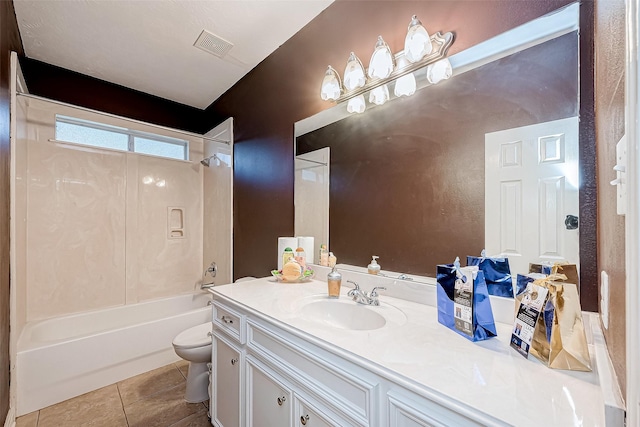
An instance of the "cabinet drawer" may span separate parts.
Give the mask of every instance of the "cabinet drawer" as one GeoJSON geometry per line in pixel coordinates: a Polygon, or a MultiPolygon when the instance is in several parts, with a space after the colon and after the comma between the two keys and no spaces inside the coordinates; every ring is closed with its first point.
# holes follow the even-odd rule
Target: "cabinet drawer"
{"type": "Polygon", "coordinates": [[[354,424],[349,420],[344,419],[334,413],[331,409],[310,401],[299,395],[294,394],[294,404],[295,406],[293,426],[298,427],[336,427],[351,426],[354,424]]]}
{"type": "Polygon", "coordinates": [[[362,372],[347,372],[343,369],[337,367],[344,363],[332,363],[330,358],[319,358],[314,356],[319,350],[311,347],[301,348],[288,341],[284,335],[276,335],[247,319],[248,333],[248,349],[260,355],[276,366],[300,386],[319,396],[353,420],[352,425],[362,425],[367,426],[372,424],[372,409],[375,405],[378,387],[378,381],[376,377],[369,376],[362,372]]]}
{"type": "Polygon", "coordinates": [[[245,321],[245,316],[238,313],[234,310],[226,306],[218,301],[214,301],[213,306],[213,322],[214,328],[221,330],[237,340],[240,344],[244,344],[246,342],[244,325],[245,321]]]}
{"type": "Polygon", "coordinates": [[[437,427],[460,426],[499,426],[506,425],[491,417],[478,414],[471,414],[468,409],[462,404],[458,403],[456,409],[447,408],[436,402],[416,395],[403,389],[395,389],[388,392],[388,401],[389,427],[437,427]]]}

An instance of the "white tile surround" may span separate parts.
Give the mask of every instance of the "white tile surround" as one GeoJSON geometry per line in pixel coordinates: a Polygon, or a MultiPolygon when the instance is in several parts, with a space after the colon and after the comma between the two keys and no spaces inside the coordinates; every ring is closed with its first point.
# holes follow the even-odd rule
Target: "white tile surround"
{"type": "Polygon", "coordinates": [[[202,138],[189,137],[191,163],[142,155],[55,143],[55,113],[185,139],[183,134],[35,99],[18,97],[19,112],[28,116],[18,120],[20,133],[16,159],[17,219],[17,252],[21,254],[17,272],[18,331],[26,322],[72,313],[144,301],[193,291],[195,283],[201,278],[203,259],[203,168],[199,163],[203,153],[202,138]],[[167,208],[171,206],[183,208],[185,213],[185,239],[167,239],[167,208]]]}

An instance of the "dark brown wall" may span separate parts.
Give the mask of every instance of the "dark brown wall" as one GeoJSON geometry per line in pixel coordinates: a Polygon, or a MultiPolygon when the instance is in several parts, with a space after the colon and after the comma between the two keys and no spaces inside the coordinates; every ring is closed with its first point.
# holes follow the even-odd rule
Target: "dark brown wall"
{"type": "Polygon", "coordinates": [[[78,73],[29,58],[21,58],[20,63],[30,93],[52,99],[76,105],[164,126],[190,131],[202,133],[202,122],[203,110],[181,104],[78,73]]]}
{"type": "Polygon", "coordinates": [[[625,82],[625,0],[600,0],[595,3],[596,33],[595,47],[596,57],[595,70],[596,76],[595,87],[597,158],[599,174],[597,183],[598,187],[598,268],[608,273],[610,290],[609,329],[604,329],[606,339],[611,356],[623,393],[626,389],[625,366],[625,218],[616,214],[616,189],[608,183],[617,177],[612,168],[616,163],[616,144],[625,133],[625,106],[624,102],[625,82]]]}
{"type": "MultiPolygon", "coordinates": [[[[277,248],[277,236],[293,235],[293,123],[332,106],[319,98],[319,87],[328,63],[341,70],[352,49],[367,64],[378,34],[382,35],[394,52],[402,50],[407,24],[412,14],[418,14],[429,31],[454,31],[455,41],[448,53],[453,54],[570,3],[566,1],[393,1],[344,1],[338,0],[271,55],[206,110],[210,128],[229,116],[234,117],[235,164],[234,178],[234,277],[249,275],[266,275],[275,264],[277,248]]],[[[582,305],[585,309],[596,310],[597,283],[594,275],[583,283],[583,293],[591,299],[582,305]]],[[[588,265],[595,264],[596,244],[586,246],[580,258],[588,265]]],[[[585,141],[585,153],[594,157],[593,138],[585,141]]],[[[596,224],[591,228],[585,228],[583,232],[592,234],[595,243],[596,224]]],[[[587,199],[595,206],[595,195],[587,199]]],[[[583,120],[581,127],[589,126],[588,120],[583,120]]],[[[586,190],[595,193],[595,187],[586,190]]]]}
{"type": "Polygon", "coordinates": [[[368,264],[371,254],[379,255],[385,269],[435,277],[435,265],[452,262],[457,256],[480,254],[485,242],[485,133],[578,116],[578,35],[574,32],[470,71],[445,82],[421,90],[409,98],[402,98],[359,115],[354,115],[297,138],[297,153],[301,154],[328,146],[331,151],[330,234],[331,250],[340,256],[341,262],[362,266],[368,264]]]}
{"type": "Polygon", "coordinates": [[[12,1],[0,1],[0,8],[0,422],[4,422],[8,412],[10,398],[9,393],[10,371],[9,345],[10,303],[10,266],[9,262],[10,230],[10,90],[10,54],[12,50],[22,54],[22,46],[12,1]]]}

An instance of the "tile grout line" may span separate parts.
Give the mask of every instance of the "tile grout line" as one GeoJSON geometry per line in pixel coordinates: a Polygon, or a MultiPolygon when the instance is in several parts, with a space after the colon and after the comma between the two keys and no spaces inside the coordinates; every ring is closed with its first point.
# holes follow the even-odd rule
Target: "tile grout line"
{"type": "Polygon", "coordinates": [[[129,427],[129,423],[126,411],[125,412],[124,404],[118,383],[115,383],[117,389],[121,404],[122,409],[125,419],[125,421],[128,427],[129,427]]]}

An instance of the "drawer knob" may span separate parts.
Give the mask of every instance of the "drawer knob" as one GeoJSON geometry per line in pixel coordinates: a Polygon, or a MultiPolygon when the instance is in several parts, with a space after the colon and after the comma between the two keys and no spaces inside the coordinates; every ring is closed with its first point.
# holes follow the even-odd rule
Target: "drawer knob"
{"type": "Polygon", "coordinates": [[[286,400],[286,396],[282,396],[277,398],[277,402],[279,406],[282,406],[286,400]]]}
{"type": "Polygon", "coordinates": [[[233,324],[233,319],[226,317],[228,316],[223,315],[221,318],[222,321],[227,324],[233,324]]]}
{"type": "Polygon", "coordinates": [[[305,415],[300,417],[300,421],[302,425],[306,425],[308,420],[309,420],[309,415],[305,415]]]}
{"type": "Polygon", "coordinates": [[[237,358],[233,358],[232,360],[231,358],[231,364],[234,365],[238,362],[238,359],[237,358]]]}

